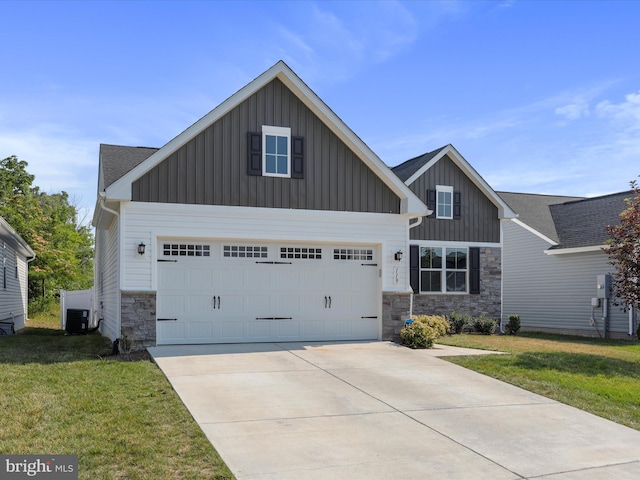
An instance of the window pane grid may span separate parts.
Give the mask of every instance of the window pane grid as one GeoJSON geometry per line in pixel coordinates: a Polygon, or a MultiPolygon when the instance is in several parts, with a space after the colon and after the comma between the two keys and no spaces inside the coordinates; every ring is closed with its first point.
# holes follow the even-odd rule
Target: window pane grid
{"type": "Polygon", "coordinates": [[[295,247],[281,247],[280,252],[280,259],[322,259],[322,248],[295,247]]]}
{"type": "Polygon", "coordinates": [[[361,249],[339,248],[335,248],[333,251],[333,258],[336,260],[348,260],[369,261],[373,261],[373,249],[361,249]]]}
{"type": "Polygon", "coordinates": [[[203,244],[173,244],[165,243],[163,246],[163,256],[175,256],[206,257],[210,256],[210,246],[203,244]]]}
{"type": "Polygon", "coordinates": [[[232,258],[267,258],[268,252],[268,248],[264,246],[242,245],[223,245],[223,257],[232,258]]]}
{"type": "Polygon", "coordinates": [[[467,293],[467,264],[468,248],[420,247],[420,291],[431,293],[467,293]],[[444,253],[444,263],[443,260],[443,251],[444,253]]]}

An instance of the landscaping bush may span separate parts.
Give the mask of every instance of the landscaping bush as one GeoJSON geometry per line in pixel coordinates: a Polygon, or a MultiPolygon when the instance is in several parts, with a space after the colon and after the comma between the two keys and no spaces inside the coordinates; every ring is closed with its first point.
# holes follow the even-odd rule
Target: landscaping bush
{"type": "Polygon", "coordinates": [[[471,318],[468,314],[464,314],[454,311],[448,316],[449,329],[451,333],[460,334],[466,326],[470,323],[471,318]]]}
{"type": "Polygon", "coordinates": [[[403,344],[413,349],[424,348],[430,348],[434,343],[436,336],[435,331],[427,325],[418,322],[414,322],[406,325],[401,329],[400,334],[403,344]]]}
{"type": "Polygon", "coordinates": [[[436,338],[441,337],[446,335],[450,333],[449,324],[444,316],[430,315],[419,315],[410,317],[416,322],[421,323],[427,325],[433,329],[436,334],[436,338]]]}
{"type": "Polygon", "coordinates": [[[484,315],[482,315],[473,318],[473,322],[472,324],[476,332],[485,335],[490,335],[494,333],[497,327],[497,321],[484,315]]]}
{"type": "Polygon", "coordinates": [[[413,323],[405,325],[401,330],[400,334],[403,344],[411,348],[430,348],[437,338],[446,335],[449,331],[449,326],[446,320],[443,316],[435,316],[422,315],[418,316],[412,316],[413,323]]]}
{"type": "Polygon", "coordinates": [[[520,319],[519,315],[514,314],[510,314],[512,315],[509,315],[509,321],[506,325],[505,327],[506,331],[509,335],[516,335],[518,332],[520,328],[520,319]]]}

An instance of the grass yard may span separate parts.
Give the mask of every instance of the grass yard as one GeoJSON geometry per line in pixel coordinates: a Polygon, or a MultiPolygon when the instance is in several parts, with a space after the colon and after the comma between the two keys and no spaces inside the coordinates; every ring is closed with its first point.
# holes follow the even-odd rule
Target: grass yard
{"type": "Polygon", "coordinates": [[[58,328],[57,319],[40,318],[18,335],[0,337],[0,454],[78,454],[80,479],[233,479],[232,475],[155,364],[148,361],[126,362],[101,359],[111,353],[111,342],[98,334],[66,336],[58,328]]]}
{"type": "Polygon", "coordinates": [[[454,335],[439,339],[438,343],[463,347],[503,351],[510,355],[491,355],[460,357],[444,357],[443,359],[589,412],[635,429],[640,430],[640,343],[543,334],[521,334],[514,336],[454,335]]]}

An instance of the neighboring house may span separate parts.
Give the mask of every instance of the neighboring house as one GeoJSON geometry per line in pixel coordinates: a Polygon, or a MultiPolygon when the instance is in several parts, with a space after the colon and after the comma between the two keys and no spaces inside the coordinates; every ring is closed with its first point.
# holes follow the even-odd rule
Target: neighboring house
{"type": "Polygon", "coordinates": [[[31,248],[1,216],[0,219],[0,335],[12,333],[24,327],[27,318],[28,302],[28,262],[35,258],[35,253],[31,248]]]}
{"type": "MultiPolygon", "coordinates": [[[[158,344],[170,344],[373,339],[392,338],[408,314],[410,293],[408,258],[410,224],[430,213],[425,205],[283,62],[279,62],[160,149],[101,145],[97,202],[93,222],[96,228],[95,309],[102,322],[101,331],[112,339],[125,336],[138,348],[158,344]]],[[[472,246],[478,239],[469,235],[453,238],[445,235],[441,240],[472,246]]],[[[478,243],[500,244],[495,232],[478,243]]],[[[457,182],[445,183],[458,189],[457,182]]]]}
{"type": "Polygon", "coordinates": [[[485,314],[496,319],[501,317],[501,285],[502,225],[504,220],[514,218],[515,214],[451,144],[398,165],[392,169],[428,207],[433,213],[410,226],[410,284],[414,293],[413,312],[420,313],[446,315],[454,311],[475,315],[485,314]]]}
{"type": "Polygon", "coordinates": [[[592,304],[592,299],[604,294],[606,290],[600,276],[614,273],[615,269],[609,262],[609,257],[602,249],[608,239],[605,226],[619,224],[619,215],[627,206],[623,199],[632,196],[631,191],[591,198],[569,197],[499,192],[504,201],[518,214],[518,218],[504,224],[503,277],[503,324],[507,322],[509,314],[519,314],[523,330],[624,338],[636,333],[636,323],[633,312],[625,312],[602,299],[592,304]]]}

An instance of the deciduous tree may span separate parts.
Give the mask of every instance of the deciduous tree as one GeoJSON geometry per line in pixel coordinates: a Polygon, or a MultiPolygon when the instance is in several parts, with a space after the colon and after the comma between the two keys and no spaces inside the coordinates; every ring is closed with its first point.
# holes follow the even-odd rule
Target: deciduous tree
{"type": "Polygon", "coordinates": [[[640,188],[635,180],[630,183],[632,189],[630,197],[625,200],[627,207],[620,215],[620,224],[606,227],[609,236],[608,245],[605,249],[610,258],[610,263],[616,267],[616,273],[613,277],[612,288],[612,294],[614,298],[614,304],[623,306],[625,310],[629,307],[640,308],[640,188]]]}

